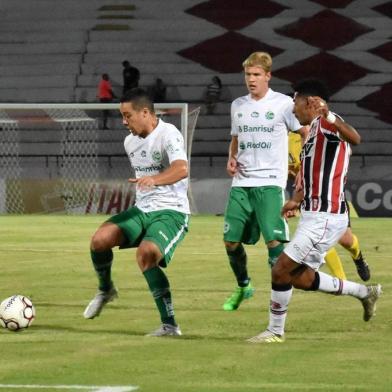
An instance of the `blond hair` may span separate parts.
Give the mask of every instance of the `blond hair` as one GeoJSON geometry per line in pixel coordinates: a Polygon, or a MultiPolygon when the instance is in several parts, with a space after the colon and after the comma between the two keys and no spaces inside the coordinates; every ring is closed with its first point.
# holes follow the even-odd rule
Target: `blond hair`
{"type": "Polygon", "coordinates": [[[242,64],[243,68],[248,67],[260,67],[266,72],[271,72],[272,64],[272,59],[270,55],[268,53],[264,52],[253,52],[242,64]]]}

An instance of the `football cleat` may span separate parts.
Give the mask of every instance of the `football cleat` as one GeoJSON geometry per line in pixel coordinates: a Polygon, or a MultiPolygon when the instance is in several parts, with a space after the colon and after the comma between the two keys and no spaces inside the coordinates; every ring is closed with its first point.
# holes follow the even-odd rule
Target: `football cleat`
{"type": "Polygon", "coordinates": [[[250,282],[246,287],[237,287],[236,289],[231,296],[227,298],[223,305],[223,309],[227,311],[232,311],[238,309],[239,306],[243,300],[251,298],[253,295],[255,290],[252,286],[250,282]]]}
{"type": "Polygon", "coordinates": [[[355,263],[358,274],[363,281],[368,281],[370,278],[370,271],[369,266],[364,258],[362,254],[362,252],[361,251],[356,259],[353,258],[354,263],[355,263]]]}
{"type": "Polygon", "coordinates": [[[175,326],[170,324],[166,324],[164,323],[156,330],[146,335],[147,336],[154,337],[173,336],[181,336],[182,334],[181,330],[180,330],[179,326],[175,326]]]}
{"type": "Polygon", "coordinates": [[[248,342],[253,343],[283,343],[285,340],[284,335],[279,335],[272,332],[268,330],[265,331],[255,336],[248,339],[247,340],[248,342]]]}
{"type": "Polygon", "coordinates": [[[364,298],[361,298],[360,300],[362,304],[364,309],[364,312],[363,317],[364,321],[368,321],[375,315],[376,307],[376,302],[382,292],[381,286],[382,285],[379,284],[375,285],[371,285],[367,286],[368,291],[368,295],[364,298]]]}
{"type": "Polygon", "coordinates": [[[118,298],[118,292],[114,286],[108,291],[99,291],[95,296],[90,302],[86,308],[83,315],[87,319],[92,319],[98,316],[101,312],[103,308],[107,303],[112,301],[116,298],[118,298]]]}

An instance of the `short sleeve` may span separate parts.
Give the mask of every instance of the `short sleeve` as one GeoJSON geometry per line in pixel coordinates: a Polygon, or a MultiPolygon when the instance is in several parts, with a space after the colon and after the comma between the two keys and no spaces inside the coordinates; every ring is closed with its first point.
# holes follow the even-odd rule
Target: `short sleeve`
{"type": "Polygon", "coordinates": [[[286,126],[290,131],[294,132],[298,132],[302,127],[298,120],[295,116],[293,112],[293,108],[294,104],[290,97],[283,111],[283,115],[285,122],[286,126]]]}
{"type": "Polygon", "coordinates": [[[234,136],[238,136],[238,129],[236,120],[236,116],[238,116],[237,112],[236,114],[237,108],[237,106],[234,101],[231,105],[231,135],[234,136]]]}
{"type": "Polygon", "coordinates": [[[176,160],[183,160],[187,161],[187,158],[184,145],[184,140],[182,134],[176,129],[172,129],[165,135],[164,144],[164,149],[168,157],[170,163],[176,160]]]}

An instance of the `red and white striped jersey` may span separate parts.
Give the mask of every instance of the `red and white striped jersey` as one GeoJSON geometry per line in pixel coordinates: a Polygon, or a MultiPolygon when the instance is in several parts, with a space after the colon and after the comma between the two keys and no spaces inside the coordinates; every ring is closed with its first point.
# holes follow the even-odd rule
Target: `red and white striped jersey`
{"type": "Polygon", "coordinates": [[[340,214],[346,213],[347,209],[344,192],[351,151],[350,145],[339,137],[338,131],[335,125],[331,124],[322,117],[318,117],[312,121],[308,137],[301,151],[301,166],[302,182],[304,193],[304,199],[302,203],[302,209],[306,211],[311,211],[335,213],[340,214]]]}

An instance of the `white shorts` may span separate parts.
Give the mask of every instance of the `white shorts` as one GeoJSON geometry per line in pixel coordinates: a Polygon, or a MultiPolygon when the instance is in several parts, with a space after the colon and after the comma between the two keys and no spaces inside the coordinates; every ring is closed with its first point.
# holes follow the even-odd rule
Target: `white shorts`
{"type": "Polygon", "coordinates": [[[294,236],[290,243],[284,248],[284,253],[294,261],[301,264],[305,264],[317,271],[324,262],[324,257],[328,250],[337,243],[348,227],[348,214],[336,214],[321,212],[313,212],[303,211],[294,236]]]}

